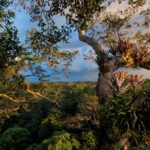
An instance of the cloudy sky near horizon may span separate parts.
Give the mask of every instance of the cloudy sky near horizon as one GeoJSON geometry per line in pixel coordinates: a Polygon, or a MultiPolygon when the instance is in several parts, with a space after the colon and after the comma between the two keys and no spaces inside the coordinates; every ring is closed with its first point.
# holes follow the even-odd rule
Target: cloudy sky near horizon
{"type": "MultiPolygon", "coordinates": [[[[75,50],[79,50],[80,52],[80,53],[74,60],[70,68],[71,72],[68,79],[61,78],[61,81],[97,81],[98,77],[98,69],[97,64],[91,61],[85,61],[82,54],[88,52],[88,50],[93,49],[85,43],[79,41],[77,32],[74,32],[72,35],[72,39],[71,39],[69,44],[62,45],[61,49],[75,50]]],[[[30,20],[30,16],[28,15],[22,10],[21,12],[17,12],[16,15],[14,22],[14,24],[17,28],[19,32],[18,34],[21,41],[22,42],[24,42],[26,35],[26,31],[31,29],[31,28],[36,26],[36,24],[31,23],[30,20]]],[[[123,69],[123,70],[128,71],[135,74],[140,74],[144,75],[145,78],[150,78],[150,71],[144,69],[140,70],[127,69],[123,69]]],[[[60,16],[56,16],[55,18],[55,22],[60,26],[61,24],[65,23],[65,19],[64,18],[60,16]]],[[[27,81],[33,82],[37,81],[37,78],[35,78],[31,77],[33,78],[28,78],[27,81]]],[[[117,6],[115,4],[113,9],[112,10],[114,9],[115,10],[117,6]]],[[[149,2],[150,2],[150,0],[148,0],[149,2]]],[[[150,6],[150,3],[147,4],[149,4],[150,6]]]]}

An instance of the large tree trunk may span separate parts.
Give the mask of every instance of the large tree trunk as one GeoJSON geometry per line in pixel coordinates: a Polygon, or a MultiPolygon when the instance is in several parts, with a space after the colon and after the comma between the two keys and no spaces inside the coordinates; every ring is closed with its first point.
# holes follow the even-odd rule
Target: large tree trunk
{"type": "Polygon", "coordinates": [[[111,72],[107,74],[105,74],[101,72],[99,74],[97,86],[97,94],[99,98],[100,104],[104,104],[105,102],[111,100],[109,99],[113,98],[114,94],[113,96],[113,90],[109,83],[110,83],[111,79],[112,74],[111,72]],[[110,73],[111,75],[109,75],[110,73]]]}
{"type": "Polygon", "coordinates": [[[108,57],[105,53],[105,55],[98,57],[100,56],[97,56],[97,60],[96,61],[99,67],[99,71],[100,71],[98,78],[97,89],[97,94],[99,97],[100,104],[103,104],[113,98],[114,96],[112,81],[113,75],[115,71],[118,67],[119,60],[116,56],[116,58],[108,58],[108,57]]]}
{"type": "Polygon", "coordinates": [[[92,38],[85,35],[83,35],[80,33],[79,32],[79,37],[80,41],[84,42],[91,46],[94,50],[97,56],[97,57],[96,61],[99,67],[100,72],[99,75],[98,83],[97,88],[97,93],[99,97],[100,104],[105,103],[105,102],[110,100],[114,96],[113,93],[113,89],[111,83],[112,77],[115,70],[119,67],[120,67],[121,61],[120,57],[110,58],[109,59],[108,55],[102,48],[98,41],[92,38]]]}

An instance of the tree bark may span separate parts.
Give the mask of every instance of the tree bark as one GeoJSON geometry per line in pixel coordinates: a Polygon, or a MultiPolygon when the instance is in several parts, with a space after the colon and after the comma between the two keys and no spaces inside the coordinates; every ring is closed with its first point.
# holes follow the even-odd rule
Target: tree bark
{"type": "Polygon", "coordinates": [[[110,76],[112,76],[107,74],[113,74],[111,73],[105,74],[101,72],[100,72],[98,77],[97,90],[97,96],[98,94],[100,104],[103,104],[108,101],[114,97],[113,93],[112,89],[113,90],[109,84],[109,83],[111,79],[110,76]]]}
{"type": "Polygon", "coordinates": [[[83,35],[80,33],[79,32],[79,37],[80,41],[84,42],[91,46],[94,50],[97,56],[96,62],[97,62],[99,69],[100,72],[98,77],[97,90],[97,96],[98,94],[100,104],[102,104],[108,101],[112,98],[114,97],[113,90],[113,88],[111,82],[113,75],[114,71],[119,67],[122,65],[122,60],[121,58],[116,56],[115,58],[109,58],[108,55],[102,48],[98,41],[92,38],[85,35],[83,35]]]}
{"type": "Polygon", "coordinates": [[[118,69],[118,67],[122,64],[121,60],[122,61],[120,57],[110,58],[105,58],[105,56],[103,56],[104,60],[102,62],[99,58],[99,56],[97,56],[97,61],[96,61],[99,67],[99,73],[100,71],[98,78],[97,89],[97,93],[99,98],[100,104],[103,104],[108,101],[114,97],[114,94],[112,82],[113,75],[116,69],[118,69]]]}
{"type": "Polygon", "coordinates": [[[96,54],[96,55],[100,56],[103,55],[104,51],[98,41],[93,38],[89,37],[85,35],[81,35],[83,34],[80,32],[79,33],[79,40],[86,43],[91,46],[94,50],[96,54]]]}

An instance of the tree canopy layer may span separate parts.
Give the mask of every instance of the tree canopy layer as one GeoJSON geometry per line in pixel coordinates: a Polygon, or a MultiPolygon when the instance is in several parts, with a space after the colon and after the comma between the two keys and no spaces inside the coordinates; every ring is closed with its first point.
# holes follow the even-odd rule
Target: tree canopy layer
{"type": "MultiPolygon", "coordinates": [[[[113,100],[102,105],[99,104],[94,87],[96,86],[96,83],[87,83],[82,82],[78,83],[45,83],[40,82],[31,84],[32,89],[39,91],[59,105],[57,108],[52,101],[47,101],[44,97],[36,103],[33,103],[33,97],[29,97],[25,95],[28,100],[27,107],[22,106],[17,111],[18,115],[5,111],[9,117],[0,112],[0,150],[18,150],[22,149],[29,150],[35,150],[50,149],[54,150],[58,149],[73,150],[75,149],[80,150],[95,150],[120,149],[126,146],[131,150],[135,150],[139,149],[148,150],[150,146],[150,135],[149,131],[150,127],[149,121],[150,107],[150,82],[148,79],[143,85],[122,94],[117,95],[113,100]]],[[[2,111],[4,104],[0,102],[2,111]]],[[[121,73],[117,73],[118,77],[121,73]]],[[[16,103],[12,105],[18,105],[16,103]]]]}

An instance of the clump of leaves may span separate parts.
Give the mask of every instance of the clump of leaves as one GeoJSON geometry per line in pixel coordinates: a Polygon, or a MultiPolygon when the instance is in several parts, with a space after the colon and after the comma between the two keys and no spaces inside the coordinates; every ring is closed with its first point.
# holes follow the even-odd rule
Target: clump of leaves
{"type": "Polygon", "coordinates": [[[127,137],[130,139],[131,143],[136,145],[143,144],[147,145],[146,139],[149,139],[148,131],[150,127],[148,123],[150,120],[149,121],[150,107],[150,97],[149,93],[150,89],[150,83],[146,82],[143,86],[136,89],[132,92],[127,93],[120,95],[119,95],[114,99],[101,106],[100,111],[100,121],[101,127],[105,129],[107,131],[107,135],[110,140],[115,141],[119,141],[121,137],[127,137]]]}
{"type": "Polygon", "coordinates": [[[149,60],[150,53],[150,49],[148,48],[144,48],[138,49],[135,44],[131,43],[131,42],[127,40],[125,41],[118,41],[120,42],[116,45],[118,46],[111,46],[110,52],[114,55],[114,56],[119,55],[123,58],[126,63],[125,67],[134,66],[136,67],[144,63],[147,63],[149,60]]]}
{"type": "Polygon", "coordinates": [[[18,150],[26,148],[27,146],[30,142],[30,132],[25,128],[17,127],[13,127],[15,128],[10,128],[8,129],[1,135],[0,140],[0,150],[8,150],[6,149],[13,150],[18,150]]]}
{"type": "Polygon", "coordinates": [[[82,132],[81,136],[82,150],[95,150],[96,148],[96,144],[97,144],[95,135],[94,135],[92,131],[88,131],[90,132],[82,132]]]}
{"type": "Polygon", "coordinates": [[[69,133],[65,131],[56,131],[58,132],[54,132],[52,136],[48,139],[44,140],[41,144],[37,145],[36,144],[32,145],[27,149],[29,149],[33,148],[33,150],[40,150],[44,149],[51,150],[79,150],[80,146],[80,144],[76,139],[76,138],[69,133]]]}
{"type": "Polygon", "coordinates": [[[77,106],[77,111],[74,116],[69,116],[66,121],[67,128],[68,127],[73,129],[84,130],[91,130],[91,129],[99,126],[99,122],[98,118],[99,114],[98,111],[99,113],[99,104],[98,97],[94,96],[90,96],[86,94],[80,99],[80,100],[77,106]]]}
{"type": "Polygon", "coordinates": [[[50,111],[50,112],[46,118],[42,121],[44,125],[45,125],[55,130],[56,129],[61,129],[63,126],[64,125],[63,114],[60,110],[56,108],[52,108],[50,111]]]}

